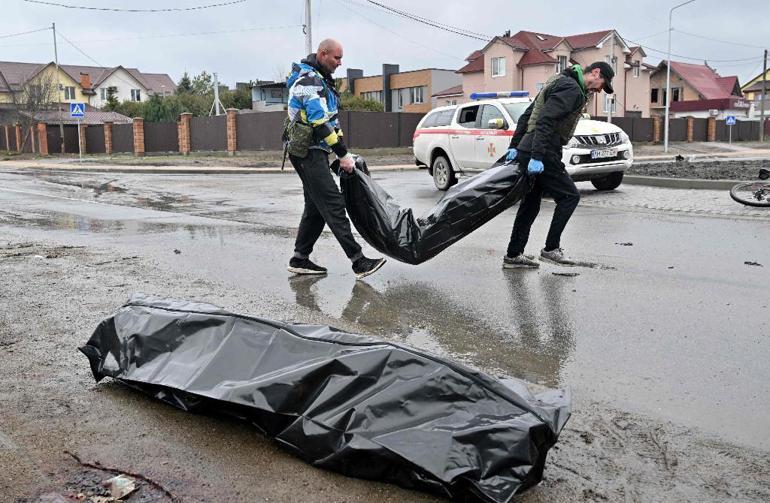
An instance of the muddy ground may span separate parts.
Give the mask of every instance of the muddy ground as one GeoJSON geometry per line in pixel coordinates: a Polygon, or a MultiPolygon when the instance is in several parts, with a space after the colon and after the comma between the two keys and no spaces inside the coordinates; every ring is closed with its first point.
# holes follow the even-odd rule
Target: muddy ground
{"type": "MultiPolygon", "coordinates": [[[[438,501],[434,497],[385,484],[348,478],[307,466],[249,427],[231,419],[187,414],[110,381],[95,384],[85,358],[77,350],[98,323],[136,291],[166,294],[212,302],[233,311],[286,321],[286,313],[299,311],[305,322],[332,324],[361,333],[357,324],[260,296],[258,287],[251,290],[165,271],[151,260],[102,249],[60,246],[23,240],[7,231],[0,231],[0,399],[0,501],[53,501],[51,493],[67,496],[100,494],[100,483],[114,473],[81,465],[67,451],[83,461],[145,476],[161,486],[178,501],[287,501],[334,502],[438,501]]],[[[649,501],[770,501],[770,453],[720,441],[701,433],[609,407],[605,403],[578,401],[572,417],[548,460],[544,483],[519,499],[528,502],[649,501]]],[[[157,487],[142,480],[138,489],[126,502],[173,501],[157,487]]]]}
{"type": "Polygon", "coordinates": [[[710,160],[710,161],[654,163],[643,163],[633,165],[626,173],[630,175],[652,176],[674,178],[702,179],[711,180],[756,180],[760,168],[770,168],[770,160],[710,160]]]}

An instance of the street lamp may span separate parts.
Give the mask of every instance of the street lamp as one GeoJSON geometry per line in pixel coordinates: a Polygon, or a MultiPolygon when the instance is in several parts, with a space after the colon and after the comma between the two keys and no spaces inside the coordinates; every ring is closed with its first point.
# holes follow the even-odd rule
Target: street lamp
{"type": "Polygon", "coordinates": [[[668,154],[669,132],[669,109],[671,98],[670,82],[671,64],[671,43],[672,19],[673,11],[678,8],[693,2],[696,0],[689,0],[680,4],[679,4],[670,9],[668,35],[668,48],[667,71],[666,85],[665,108],[665,119],[664,142],[664,152],[668,154]]]}

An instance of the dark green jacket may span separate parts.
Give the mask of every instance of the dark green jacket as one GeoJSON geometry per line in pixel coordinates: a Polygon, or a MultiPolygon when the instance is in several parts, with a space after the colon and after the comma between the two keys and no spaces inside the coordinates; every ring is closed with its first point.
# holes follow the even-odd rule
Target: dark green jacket
{"type": "Polygon", "coordinates": [[[569,68],[550,78],[532,103],[520,117],[511,143],[511,147],[530,154],[531,158],[539,160],[549,157],[555,160],[560,159],[562,146],[567,144],[572,137],[587,101],[587,97],[578,80],[578,76],[573,68],[569,68]]]}

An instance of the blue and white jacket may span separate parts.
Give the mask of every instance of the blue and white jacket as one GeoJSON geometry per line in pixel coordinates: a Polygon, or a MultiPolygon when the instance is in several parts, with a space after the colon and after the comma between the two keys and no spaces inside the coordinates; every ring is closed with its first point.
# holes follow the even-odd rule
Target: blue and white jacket
{"type": "Polygon", "coordinates": [[[342,140],[342,132],[339,125],[338,114],[338,95],[331,77],[325,74],[317,62],[315,53],[298,63],[294,63],[286,84],[289,89],[288,116],[290,120],[311,125],[314,131],[314,139],[318,142],[316,146],[328,151],[332,150],[338,157],[344,157],[347,153],[347,149],[342,140]]]}

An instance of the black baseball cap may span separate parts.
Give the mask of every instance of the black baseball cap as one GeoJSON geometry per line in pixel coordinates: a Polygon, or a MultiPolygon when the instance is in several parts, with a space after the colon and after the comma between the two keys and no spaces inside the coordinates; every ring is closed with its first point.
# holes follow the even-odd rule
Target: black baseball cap
{"type": "Polygon", "coordinates": [[[600,73],[604,80],[604,84],[603,89],[605,93],[610,94],[615,94],[611,82],[615,74],[612,68],[607,62],[593,62],[588,68],[589,72],[597,68],[600,68],[600,73]]]}

